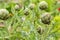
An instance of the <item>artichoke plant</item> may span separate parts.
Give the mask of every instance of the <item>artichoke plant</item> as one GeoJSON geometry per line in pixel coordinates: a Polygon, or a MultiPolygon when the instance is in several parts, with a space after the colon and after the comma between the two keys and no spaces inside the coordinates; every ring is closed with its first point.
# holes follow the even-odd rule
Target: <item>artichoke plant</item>
{"type": "Polygon", "coordinates": [[[40,0],[11,0],[8,2],[9,1],[3,2],[3,0],[0,0],[0,40],[60,40],[60,4],[59,6],[60,2],[60,1],[56,1],[59,3],[54,4],[55,2],[55,0],[42,0],[44,1],[40,0]]]}

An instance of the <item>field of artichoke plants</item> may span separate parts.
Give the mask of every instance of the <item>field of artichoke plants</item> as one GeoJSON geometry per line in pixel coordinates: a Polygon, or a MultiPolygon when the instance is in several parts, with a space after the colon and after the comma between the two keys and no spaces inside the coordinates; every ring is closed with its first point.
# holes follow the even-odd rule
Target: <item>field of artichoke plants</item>
{"type": "Polygon", "coordinates": [[[60,40],[60,0],[0,0],[0,40],[60,40]]]}

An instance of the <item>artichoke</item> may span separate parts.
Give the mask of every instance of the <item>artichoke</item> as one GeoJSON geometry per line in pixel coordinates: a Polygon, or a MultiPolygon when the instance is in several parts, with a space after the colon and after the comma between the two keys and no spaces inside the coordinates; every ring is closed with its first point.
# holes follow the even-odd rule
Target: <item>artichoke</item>
{"type": "Polygon", "coordinates": [[[33,8],[34,10],[35,5],[36,4],[31,3],[28,7],[32,10],[33,8]]]}
{"type": "Polygon", "coordinates": [[[38,26],[37,31],[40,35],[43,34],[44,30],[43,28],[39,27],[38,26]]]}
{"type": "Polygon", "coordinates": [[[46,24],[50,24],[52,16],[48,13],[44,13],[43,15],[42,13],[41,19],[42,23],[46,24]]]}
{"type": "Polygon", "coordinates": [[[8,18],[9,16],[9,11],[5,9],[0,9],[0,19],[4,19],[3,20],[8,18]]]}
{"type": "Polygon", "coordinates": [[[29,9],[27,7],[24,11],[24,15],[27,15],[25,16],[29,15],[29,9]]]}
{"type": "Polygon", "coordinates": [[[15,5],[15,10],[20,10],[20,6],[19,5],[15,5]]]}
{"type": "Polygon", "coordinates": [[[21,4],[17,3],[16,2],[15,8],[14,6],[15,10],[19,10],[18,11],[24,7],[23,4],[19,3],[21,4]]]}
{"type": "Polygon", "coordinates": [[[43,1],[39,3],[39,8],[42,10],[44,10],[48,8],[48,3],[44,1],[43,1]]]}

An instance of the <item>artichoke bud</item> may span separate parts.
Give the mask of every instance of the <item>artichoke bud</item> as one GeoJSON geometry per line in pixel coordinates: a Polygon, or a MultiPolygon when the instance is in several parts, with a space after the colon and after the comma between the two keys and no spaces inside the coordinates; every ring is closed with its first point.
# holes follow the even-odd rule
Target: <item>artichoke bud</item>
{"type": "Polygon", "coordinates": [[[51,20],[51,15],[48,13],[44,13],[43,15],[42,13],[41,19],[42,23],[46,24],[50,24],[51,20]]]}
{"type": "Polygon", "coordinates": [[[24,11],[24,15],[29,15],[29,9],[27,7],[24,11]]]}
{"type": "Polygon", "coordinates": [[[9,11],[5,9],[0,9],[0,19],[7,19],[9,16],[9,11]]]}
{"type": "Polygon", "coordinates": [[[36,4],[31,3],[28,7],[32,10],[33,8],[34,10],[35,5],[36,4]]]}
{"type": "Polygon", "coordinates": [[[39,3],[39,8],[42,10],[44,10],[48,8],[48,3],[44,1],[43,1],[39,3]]]}
{"type": "Polygon", "coordinates": [[[44,30],[43,28],[39,27],[38,26],[37,31],[39,34],[43,34],[44,30]]]}

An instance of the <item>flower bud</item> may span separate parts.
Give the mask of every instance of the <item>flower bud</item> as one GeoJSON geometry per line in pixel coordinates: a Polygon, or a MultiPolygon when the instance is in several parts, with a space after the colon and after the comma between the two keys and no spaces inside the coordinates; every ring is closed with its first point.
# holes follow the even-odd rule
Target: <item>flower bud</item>
{"type": "Polygon", "coordinates": [[[15,9],[16,10],[18,11],[24,7],[23,4],[19,3],[21,4],[17,3],[16,2],[15,9]]]}
{"type": "Polygon", "coordinates": [[[31,3],[28,7],[32,10],[33,8],[34,10],[35,5],[36,4],[31,3]]]}
{"type": "Polygon", "coordinates": [[[39,34],[43,34],[44,31],[43,28],[39,27],[38,26],[37,31],[39,34]]]}
{"type": "Polygon", "coordinates": [[[20,9],[19,5],[15,5],[15,10],[19,10],[20,9]]]}
{"type": "Polygon", "coordinates": [[[24,11],[24,15],[29,15],[29,9],[27,7],[24,11]]]}
{"type": "Polygon", "coordinates": [[[50,24],[51,20],[51,15],[48,13],[44,13],[41,17],[41,19],[42,23],[46,24],[50,24]]]}
{"type": "Polygon", "coordinates": [[[44,1],[43,1],[39,3],[39,8],[42,10],[44,10],[48,8],[48,3],[44,1]]]}
{"type": "Polygon", "coordinates": [[[8,10],[4,9],[0,9],[0,19],[7,19],[9,17],[9,13],[8,10]]]}

